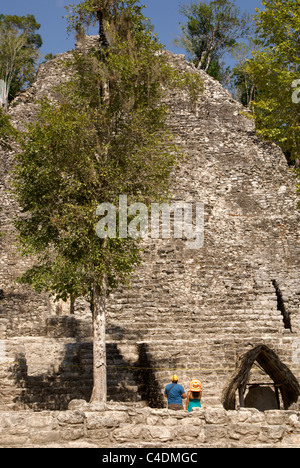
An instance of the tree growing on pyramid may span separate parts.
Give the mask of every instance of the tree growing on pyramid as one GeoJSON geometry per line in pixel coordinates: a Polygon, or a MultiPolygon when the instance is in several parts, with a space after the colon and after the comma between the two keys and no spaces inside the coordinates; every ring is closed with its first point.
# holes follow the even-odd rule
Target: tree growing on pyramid
{"type": "Polygon", "coordinates": [[[93,367],[94,383],[91,401],[105,402],[107,397],[107,369],[105,340],[106,324],[106,305],[109,294],[120,285],[128,284],[132,273],[143,257],[139,236],[106,236],[100,237],[95,233],[98,222],[97,207],[103,203],[108,203],[118,208],[119,195],[126,195],[129,201],[148,203],[163,200],[168,192],[170,175],[180,154],[166,128],[167,108],[162,102],[163,93],[161,84],[188,88],[193,96],[202,89],[197,74],[181,77],[167,64],[162,48],[143,13],[138,0],[88,0],[69,8],[69,28],[76,31],[78,36],[84,37],[87,26],[95,20],[101,20],[98,45],[88,52],[74,52],[73,77],[59,89],[57,101],[42,100],[37,121],[28,126],[28,132],[22,136],[22,150],[17,157],[14,179],[14,190],[23,214],[15,220],[22,254],[33,256],[37,261],[20,279],[21,283],[30,284],[39,292],[46,291],[58,299],[85,297],[90,301],[93,320],[93,367]]]}

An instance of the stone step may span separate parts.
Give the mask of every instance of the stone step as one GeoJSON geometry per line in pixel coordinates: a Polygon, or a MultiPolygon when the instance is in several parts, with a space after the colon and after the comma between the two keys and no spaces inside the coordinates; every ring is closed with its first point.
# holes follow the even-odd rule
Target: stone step
{"type": "Polygon", "coordinates": [[[204,308],[192,307],[188,310],[185,310],[179,306],[177,306],[172,309],[164,309],[160,307],[143,308],[143,314],[135,315],[136,310],[127,310],[123,312],[109,313],[108,316],[109,321],[114,321],[127,322],[129,319],[133,322],[141,322],[149,320],[164,320],[170,318],[177,318],[180,316],[181,320],[185,321],[194,320],[204,320],[210,317],[226,319],[231,320],[231,319],[240,320],[244,318],[257,319],[261,317],[266,318],[272,318],[281,317],[281,312],[274,308],[263,308],[260,304],[255,307],[246,307],[242,304],[238,304],[235,309],[233,306],[227,307],[225,304],[221,309],[213,308],[204,308]]]}
{"type": "Polygon", "coordinates": [[[217,324],[212,326],[193,328],[189,330],[184,327],[181,329],[177,325],[177,331],[174,331],[174,328],[163,329],[155,328],[138,328],[123,332],[122,335],[112,334],[108,333],[108,336],[111,336],[115,339],[120,339],[124,338],[127,340],[131,340],[135,341],[139,339],[152,337],[154,339],[168,339],[177,340],[185,336],[186,340],[189,336],[192,340],[196,335],[199,339],[209,335],[215,335],[217,331],[221,335],[228,333],[231,335],[248,335],[251,330],[255,331],[255,335],[258,336],[268,334],[277,334],[281,329],[281,324],[274,326],[275,325],[266,326],[266,324],[253,328],[245,323],[245,325],[233,324],[227,327],[220,328],[217,324]]]}
{"type": "Polygon", "coordinates": [[[253,323],[257,321],[278,321],[282,320],[282,316],[280,312],[276,310],[271,311],[248,309],[249,310],[238,309],[234,311],[230,310],[222,310],[220,311],[212,310],[206,313],[200,310],[192,310],[187,313],[183,312],[180,308],[174,312],[171,313],[167,312],[160,313],[156,310],[149,311],[145,311],[143,316],[134,314],[133,310],[131,315],[124,315],[118,314],[108,316],[108,325],[112,325],[116,321],[121,327],[121,324],[128,324],[128,320],[131,320],[130,325],[135,326],[136,324],[151,323],[158,325],[168,323],[168,320],[180,321],[183,323],[202,323],[220,320],[224,323],[233,321],[238,323],[246,321],[253,323]]]}

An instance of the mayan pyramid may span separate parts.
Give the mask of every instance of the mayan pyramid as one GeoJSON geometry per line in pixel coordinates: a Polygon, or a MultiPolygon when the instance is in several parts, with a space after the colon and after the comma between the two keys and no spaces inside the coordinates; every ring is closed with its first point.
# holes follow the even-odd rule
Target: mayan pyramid
{"type": "MultiPolygon", "coordinates": [[[[109,400],[146,403],[158,408],[163,405],[163,390],[174,372],[178,375],[181,384],[187,388],[190,378],[199,378],[203,384],[203,405],[218,406],[224,404],[224,393],[239,390],[231,387],[240,357],[248,353],[249,373],[243,389],[246,400],[259,404],[287,406],[287,401],[296,405],[298,387],[292,378],[300,379],[300,261],[298,197],[295,178],[280,148],[257,137],[253,122],[245,110],[220,84],[185,60],[184,56],[168,53],[170,63],[182,72],[190,71],[200,74],[205,87],[195,105],[184,91],[170,90],[165,98],[170,108],[169,123],[177,144],[182,147],[186,157],[174,175],[173,200],[204,204],[204,243],[200,249],[187,249],[185,239],[146,240],[144,261],[132,278],[132,289],[117,290],[109,299],[107,338],[109,400]],[[292,393],[290,400],[286,396],[287,391],[292,393]]],[[[55,304],[45,295],[38,295],[29,288],[16,284],[15,280],[26,267],[28,260],[17,255],[11,221],[18,209],[9,191],[10,170],[13,165],[15,150],[0,153],[0,213],[1,231],[6,234],[0,242],[0,364],[1,386],[0,409],[65,409],[71,399],[89,399],[92,386],[92,325],[88,305],[83,300],[76,302],[73,315],[68,304],[55,304]]],[[[21,128],[24,121],[35,121],[37,110],[36,99],[51,94],[51,89],[68,77],[61,61],[71,59],[70,51],[40,66],[35,83],[12,103],[9,113],[15,126],[21,128]]]]}

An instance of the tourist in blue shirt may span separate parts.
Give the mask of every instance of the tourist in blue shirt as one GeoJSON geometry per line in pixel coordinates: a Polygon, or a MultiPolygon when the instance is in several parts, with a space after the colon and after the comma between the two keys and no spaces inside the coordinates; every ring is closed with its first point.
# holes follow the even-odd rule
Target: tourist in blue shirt
{"type": "Polygon", "coordinates": [[[168,409],[177,410],[183,410],[182,399],[186,398],[185,390],[182,386],[178,384],[178,379],[177,375],[173,375],[171,379],[172,383],[167,385],[165,389],[164,395],[168,400],[168,409]]]}

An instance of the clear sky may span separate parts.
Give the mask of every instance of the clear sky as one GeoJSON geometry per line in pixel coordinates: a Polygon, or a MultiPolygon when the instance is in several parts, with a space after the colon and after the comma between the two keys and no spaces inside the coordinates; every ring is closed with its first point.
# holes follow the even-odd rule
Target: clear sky
{"type": "MultiPolygon", "coordinates": [[[[54,54],[64,52],[74,48],[74,37],[68,37],[66,31],[67,21],[61,17],[66,14],[65,5],[78,4],[82,0],[0,0],[0,13],[7,15],[11,15],[15,14],[21,16],[29,14],[33,14],[41,27],[39,32],[43,40],[42,54],[47,54],[51,52],[54,54]]],[[[159,38],[161,43],[165,45],[167,49],[175,53],[185,53],[172,44],[175,37],[179,35],[180,31],[179,23],[184,21],[184,17],[178,13],[179,4],[190,4],[192,0],[145,0],[140,2],[145,5],[144,14],[149,17],[159,38]]],[[[254,14],[256,6],[261,9],[261,0],[236,0],[236,4],[243,11],[254,14]]]]}

